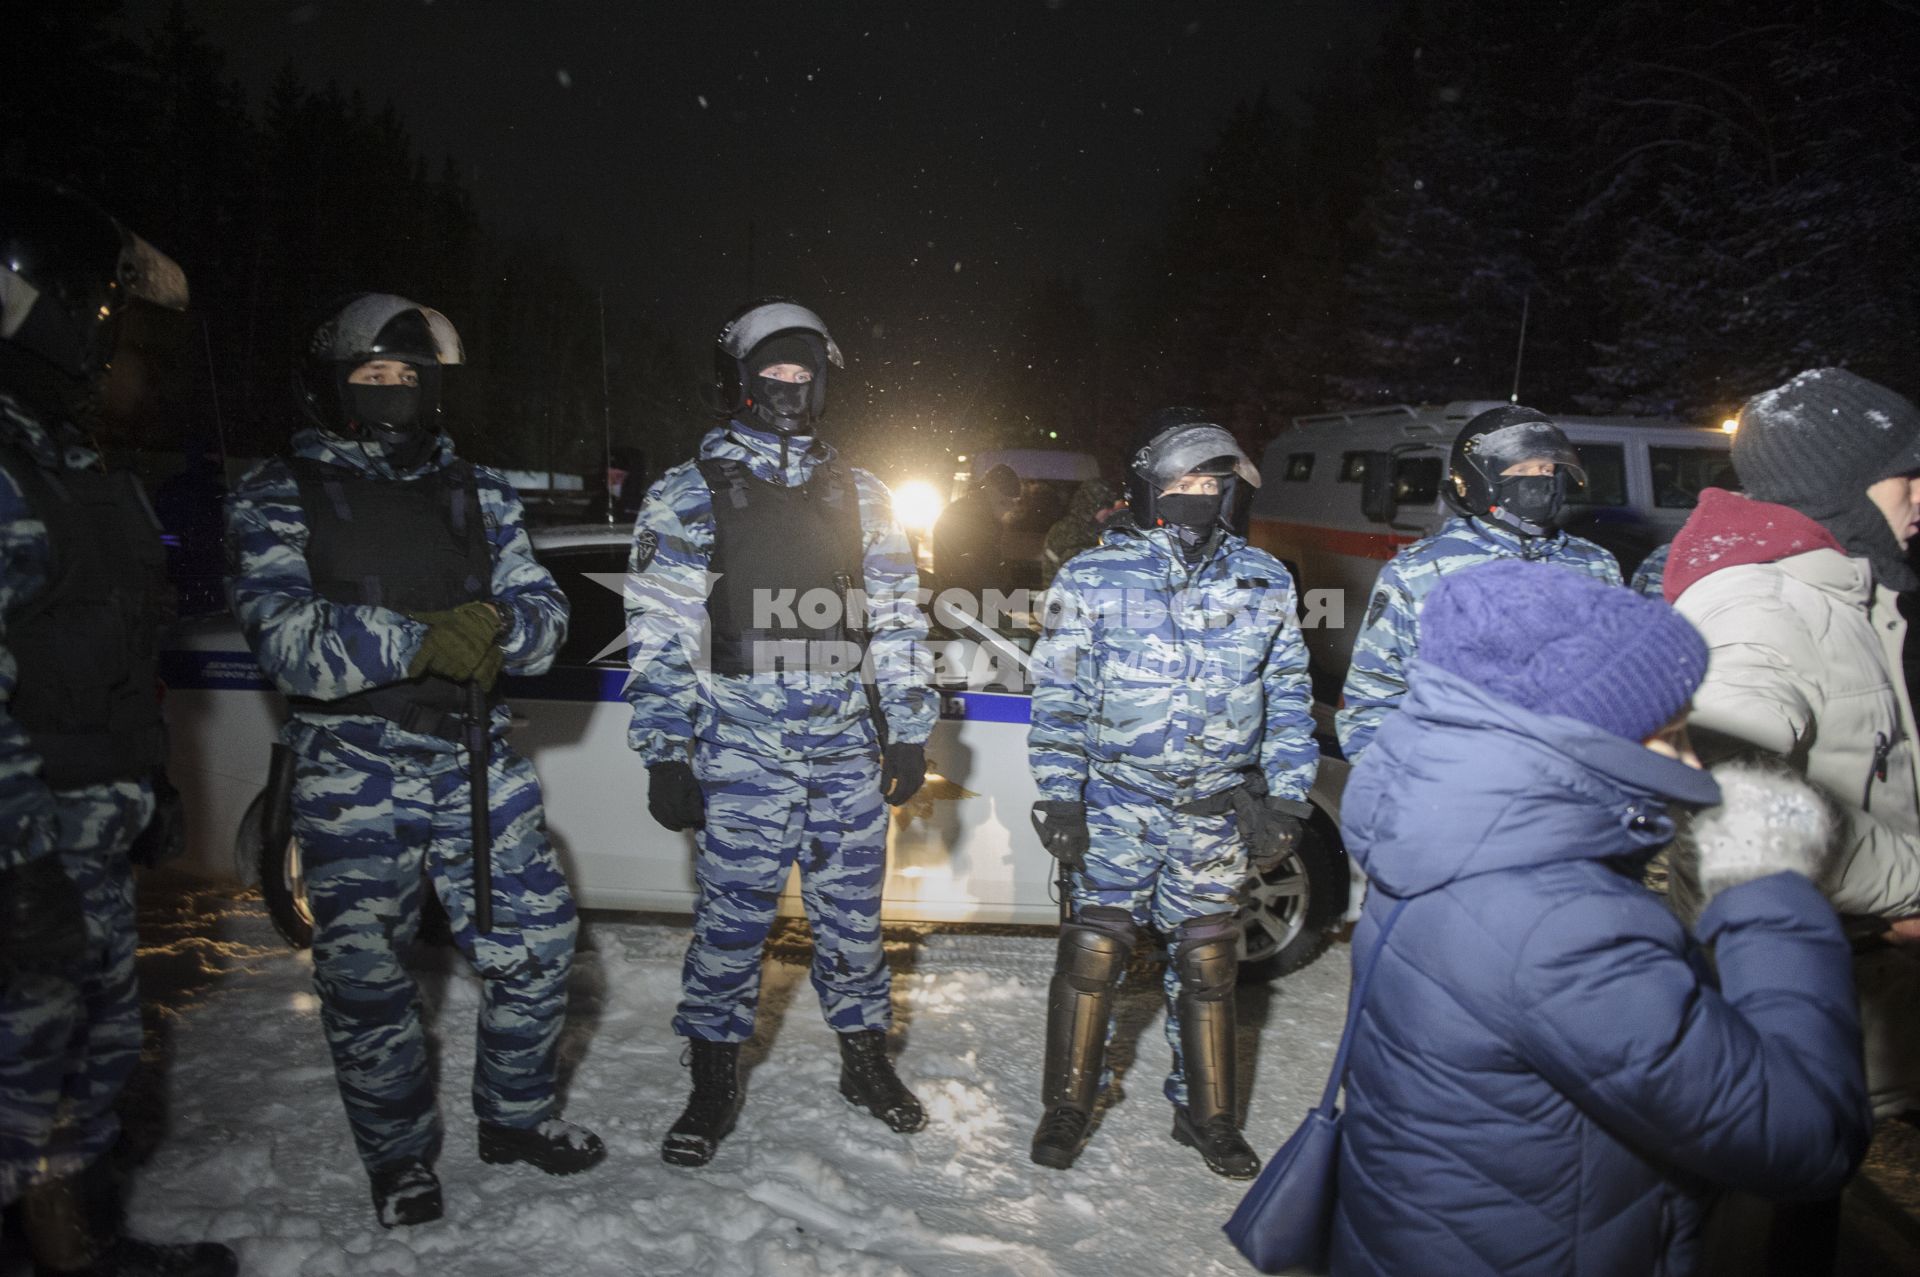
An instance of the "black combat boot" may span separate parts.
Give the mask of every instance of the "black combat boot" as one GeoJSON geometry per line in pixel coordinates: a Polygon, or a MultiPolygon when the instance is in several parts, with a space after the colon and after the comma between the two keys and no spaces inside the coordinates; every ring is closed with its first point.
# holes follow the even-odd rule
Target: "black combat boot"
{"type": "Polygon", "coordinates": [[[570,1175],[587,1169],[599,1163],[607,1153],[604,1144],[597,1135],[583,1127],[554,1117],[532,1128],[519,1128],[484,1122],[479,1125],[478,1150],[482,1161],[492,1164],[524,1162],[550,1175],[570,1175]]]}
{"type": "Polygon", "coordinates": [[[1042,1095],[1045,1112],[1032,1140],[1030,1156],[1035,1163],[1055,1169],[1069,1169],[1083,1147],[1098,1094],[1113,999],[1125,973],[1136,931],[1125,911],[1094,906],[1061,928],[1055,975],[1050,984],[1042,1095]]]}
{"type": "Polygon", "coordinates": [[[927,1121],[924,1108],[898,1076],[886,1053],[886,1032],[878,1030],[838,1034],[842,1063],[839,1085],[840,1093],[851,1103],[873,1114],[896,1132],[911,1133],[923,1129],[927,1121]]]}
{"type": "Polygon", "coordinates": [[[111,1169],[97,1161],[76,1174],[26,1189],[20,1200],[23,1228],[34,1256],[36,1277],[234,1277],[239,1268],[232,1250],[216,1243],[158,1244],[127,1237],[120,1232],[120,1201],[111,1169]]]}
{"type": "Polygon", "coordinates": [[[1229,1179],[1252,1179],[1262,1164],[1240,1132],[1237,1116],[1234,988],[1238,965],[1232,915],[1217,915],[1181,924],[1174,957],[1181,982],[1178,1012],[1182,1056],[1189,1097],[1188,1107],[1175,1110],[1172,1139],[1198,1149],[1210,1170],[1229,1179]]]}
{"type": "Polygon", "coordinates": [[[687,1106],[662,1143],[662,1159],[669,1164],[694,1167],[710,1163],[721,1141],[732,1131],[743,1100],[738,1077],[739,1044],[689,1039],[688,1056],[693,1088],[687,1106]]]}
{"type": "Polygon", "coordinates": [[[415,1225],[441,1219],[443,1211],[441,1186],[431,1167],[418,1158],[406,1158],[370,1170],[370,1186],[378,1220],[384,1228],[415,1225]]]}

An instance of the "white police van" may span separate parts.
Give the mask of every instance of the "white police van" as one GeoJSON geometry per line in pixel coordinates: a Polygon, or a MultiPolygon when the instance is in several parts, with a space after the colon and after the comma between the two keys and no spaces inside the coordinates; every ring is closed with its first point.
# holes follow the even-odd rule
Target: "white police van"
{"type": "MultiPolygon", "coordinates": [[[[1500,401],[1458,401],[1439,406],[1396,405],[1299,417],[1269,444],[1261,465],[1263,482],[1252,507],[1250,539],[1288,564],[1301,594],[1305,629],[1320,699],[1335,704],[1375,576],[1400,548],[1434,532],[1450,513],[1441,496],[1451,442],[1469,419],[1500,401]]],[[[1573,493],[1567,528],[1613,551],[1627,577],[1648,552],[1673,538],[1706,486],[1733,487],[1730,423],[1694,424],[1665,419],[1556,415],[1587,471],[1587,484],[1573,493]]]]}
{"type": "MultiPolygon", "coordinates": [[[[628,556],[628,529],[603,525],[532,530],[536,554],[553,572],[573,605],[569,638],[548,675],[503,679],[503,691],[514,711],[514,744],[535,763],[544,789],[549,832],[582,907],[691,912],[695,896],[692,836],[665,831],[647,815],[645,770],[625,742],[630,710],[620,694],[626,675],[621,584],[628,556]]],[[[1001,632],[938,608],[954,630],[938,630],[942,714],[928,745],[929,777],[920,794],[893,813],[882,917],[891,922],[1050,924],[1058,921],[1054,867],[1028,822],[1036,792],[1027,764],[1027,656],[1034,636],[1011,623],[1001,632]]],[[[270,749],[286,711],[228,617],[212,617],[183,626],[162,663],[174,746],[170,769],[188,804],[192,842],[186,867],[205,876],[259,882],[283,932],[299,944],[310,931],[301,896],[297,844],[265,847],[260,825],[270,749]]],[[[1348,874],[1337,836],[1338,800],[1345,764],[1331,758],[1323,768],[1315,817],[1298,853],[1254,885],[1245,911],[1245,972],[1260,979],[1296,969],[1317,957],[1346,912],[1348,874]]],[[[782,911],[799,914],[798,894],[790,883],[782,911]]]]}

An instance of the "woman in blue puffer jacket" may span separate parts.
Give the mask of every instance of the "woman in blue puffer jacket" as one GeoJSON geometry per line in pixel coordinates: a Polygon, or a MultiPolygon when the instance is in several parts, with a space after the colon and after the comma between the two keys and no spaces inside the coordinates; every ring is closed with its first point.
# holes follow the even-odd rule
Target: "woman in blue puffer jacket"
{"type": "Polygon", "coordinates": [[[1782,1198],[1834,1194],[1863,1157],[1870,1130],[1846,940],[1816,886],[1833,827],[1821,800],[1794,779],[1747,768],[1703,773],[1684,742],[1684,711],[1708,660],[1701,638],[1667,605],[1546,565],[1504,560],[1460,573],[1430,595],[1410,695],[1355,770],[1344,799],[1343,834],[1373,886],[1352,950],[1367,961],[1387,909],[1410,901],[1389,935],[1354,1033],[1331,1260],[1333,1274],[1575,1274],[1597,1277],[1690,1272],[1705,1208],[1720,1187],[1782,1198]],[[1716,894],[1692,936],[1639,881],[1645,862],[1674,832],[1669,808],[1707,808],[1693,821],[1701,875],[1716,894]]]}

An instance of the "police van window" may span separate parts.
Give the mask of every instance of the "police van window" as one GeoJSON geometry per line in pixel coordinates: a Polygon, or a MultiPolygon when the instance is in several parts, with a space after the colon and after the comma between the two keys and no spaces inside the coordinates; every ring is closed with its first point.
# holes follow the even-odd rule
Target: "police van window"
{"type": "Polygon", "coordinates": [[[1396,503],[1403,506],[1427,506],[1433,504],[1438,496],[1443,467],[1440,457],[1402,457],[1395,461],[1393,472],[1396,503]]]}
{"type": "MultiPolygon", "coordinates": [[[[535,555],[552,574],[569,602],[571,615],[567,638],[556,657],[556,665],[581,666],[591,664],[598,653],[625,632],[624,599],[617,580],[626,573],[629,550],[613,545],[555,549],[535,555]],[[614,589],[604,584],[589,574],[611,574],[615,579],[614,589]]],[[[600,660],[604,663],[626,664],[626,646],[622,643],[600,660]]]]}
{"type": "Polygon", "coordinates": [[[1690,509],[1697,504],[1699,494],[1706,486],[1734,489],[1738,486],[1728,450],[1705,448],[1649,448],[1649,455],[1654,501],[1657,508],[1690,509]]]}
{"type": "Polygon", "coordinates": [[[1304,482],[1310,480],[1315,458],[1314,453],[1295,453],[1288,456],[1284,478],[1288,481],[1304,482]]]}
{"type": "Polygon", "coordinates": [[[1340,482],[1361,482],[1365,476],[1368,453],[1361,451],[1351,451],[1343,453],[1340,473],[1338,477],[1340,482]]]}
{"type": "Polygon", "coordinates": [[[1568,498],[1572,504],[1599,506],[1624,506],[1628,504],[1624,448],[1619,445],[1593,444],[1575,444],[1575,450],[1586,473],[1587,482],[1584,487],[1574,487],[1568,498]]]}

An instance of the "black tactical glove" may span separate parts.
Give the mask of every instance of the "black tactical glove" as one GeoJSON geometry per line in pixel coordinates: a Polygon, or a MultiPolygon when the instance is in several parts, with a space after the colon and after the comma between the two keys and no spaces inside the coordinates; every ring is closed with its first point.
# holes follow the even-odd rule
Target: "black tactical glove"
{"type": "Polygon", "coordinates": [[[1259,804],[1255,825],[1248,840],[1251,865],[1255,872],[1262,874],[1270,872],[1296,848],[1305,826],[1304,818],[1294,813],[1298,805],[1282,799],[1266,798],[1259,804]]]}
{"type": "Polygon", "coordinates": [[[905,803],[923,786],[926,770],[924,746],[920,744],[892,743],[884,749],[880,787],[886,804],[897,807],[905,803]]]}
{"type": "Polygon", "coordinates": [[[156,804],[153,816],[129,848],[129,859],[137,865],[151,868],[180,857],[186,851],[187,835],[184,806],[181,795],[163,769],[156,769],[150,777],[156,804]]]}
{"type": "Polygon", "coordinates": [[[659,824],[671,831],[678,832],[702,826],[704,822],[704,797],[691,766],[682,760],[649,765],[649,812],[659,824]]]}
{"type": "MultiPolygon", "coordinates": [[[[413,618],[428,625],[429,629],[408,669],[410,678],[433,673],[460,683],[476,678],[499,648],[498,641],[503,629],[501,618],[488,603],[473,601],[447,611],[420,613],[413,618]]],[[[498,676],[499,662],[495,660],[485,685],[490,689],[492,678],[498,676]]]]}
{"type": "Polygon", "coordinates": [[[1040,801],[1032,805],[1031,820],[1046,850],[1067,868],[1081,869],[1091,842],[1084,803],[1068,801],[1040,801]]]}
{"type": "Polygon", "coordinates": [[[57,854],[49,854],[0,872],[0,966],[32,970],[79,960],[85,955],[87,939],[83,901],[79,889],[63,868],[57,854]]]}

